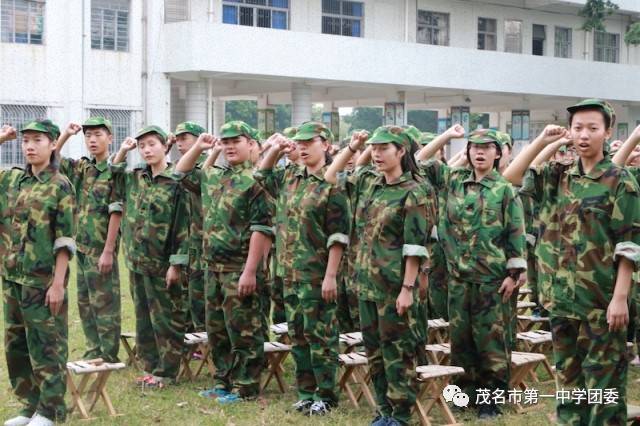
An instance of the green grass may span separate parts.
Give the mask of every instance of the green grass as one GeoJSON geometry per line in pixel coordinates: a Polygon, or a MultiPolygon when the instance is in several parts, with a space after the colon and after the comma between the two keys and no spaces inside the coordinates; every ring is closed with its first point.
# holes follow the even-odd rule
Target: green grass
{"type": "MultiPolygon", "coordinates": [[[[113,418],[108,416],[100,402],[93,414],[96,418],[90,422],[96,425],[147,425],[151,423],[163,425],[295,425],[303,423],[308,426],[319,425],[368,425],[373,416],[372,410],[363,403],[359,409],[353,408],[344,395],[340,407],[327,417],[309,419],[297,413],[289,413],[288,408],[296,399],[292,374],[294,367],[290,356],[285,363],[286,381],[290,386],[285,394],[280,394],[274,381],[259,400],[221,408],[212,400],[206,400],[198,396],[197,392],[208,387],[209,381],[204,375],[193,382],[186,382],[161,390],[144,391],[133,384],[134,378],[141,373],[130,367],[112,374],[108,386],[108,391],[120,416],[113,418]]],[[[79,360],[84,352],[84,339],[77,308],[74,264],[69,289],[69,360],[79,360]]],[[[490,424],[502,424],[530,426],[551,424],[546,416],[553,411],[553,399],[543,399],[542,404],[532,411],[524,414],[517,414],[509,407],[503,406],[504,416],[490,424]]],[[[0,421],[14,416],[19,408],[19,404],[12,394],[6,370],[3,350],[0,356],[0,421]]],[[[135,322],[126,269],[121,260],[121,292],[123,296],[122,331],[133,331],[135,322]]],[[[635,382],[640,376],[638,370],[631,367],[629,378],[629,402],[638,404],[640,400],[640,386],[635,382]]],[[[554,383],[539,384],[530,384],[542,394],[554,393],[554,383]]],[[[484,424],[475,420],[475,414],[457,415],[458,420],[470,424],[484,424]]],[[[86,425],[75,412],[68,420],[67,424],[86,425]]],[[[121,347],[120,358],[126,360],[126,354],[121,347]]],[[[442,424],[442,419],[436,416],[434,424],[442,424]]],[[[547,378],[544,374],[539,374],[543,380],[547,378]]]]}

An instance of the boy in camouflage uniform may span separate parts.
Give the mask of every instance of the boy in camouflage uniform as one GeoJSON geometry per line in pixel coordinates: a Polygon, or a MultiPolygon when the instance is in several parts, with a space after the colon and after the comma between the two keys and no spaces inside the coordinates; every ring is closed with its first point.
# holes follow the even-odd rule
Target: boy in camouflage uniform
{"type": "MultiPolygon", "coordinates": [[[[73,187],[67,178],[58,172],[55,162],[55,144],[59,134],[59,128],[49,120],[32,121],[22,128],[22,148],[28,164],[24,172],[0,171],[0,181],[9,194],[2,200],[9,205],[0,207],[9,214],[2,222],[10,226],[3,268],[3,283],[5,330],[5,351],[9,377],[14,392],[23,405],[20,415],[4,423],[9,426],[50,426],[55,421],[64,422],[66,414],[64,398],[66,390],[65,368],[68,354],[67,337],[67,304],[68,262],[76,250],[74,236],[74,200],[73,187]]],[[[16,133],[10,129],[6,129],[0,136],[0,143],[16,133]]]]}
{"type": "Polygon", "coordinates": [[[87,344],[87,350],[83,356],[86,359],[101,358],[108,362],[117,362],[121,328],[121,307],[119,273],[117,260],[119,233],[122,211],[122,202],[118,198],[107,162],[109,154],[109,146],[112,142],[112,126],[110,121],[102,117],[91,117],[81,126],[72,122],[58,139],[56,150],[58,156],[67,139],[82,130],[84,134],[86,146],[92,158],[84,157],[78,160],[68,158],[60,158],[60,171],[74,184],[78,225],[76,229],[78,305],[79,313],[87,344]]]}
{"type": "MultiPolygon", "coordinates": [[[[205,308],[204,277],[204,266],[202,262],[202,205],[200,193],[189,192],[188,196],[190,208],[190,227],[189,236],[190,240],[189,259],[189,267],[186,276],[188,283],[188,304],[190,312],[189,316],[196,331],[205,330],[205,308]]],[[[186,121],[177,125],[173,136],[176,140],[176,147],[181,156],[185,155],[195,143],[198,137],[207,131],[195,122],[186,121]]],[[[201,170],[206,159],[206,154],[202,153],[197,160],[194,167],[201,170]]]]}
{"type": "Polygon", "coordinates": [[[207,295],[206,314],[206,326],[216,368],[213,389],[203,392],[203,396],[215,397],[218,403],[227,404],[258,396],[264,356],[263,348],[264,338],[260,296],[257,275],[262,266],[263,253],[270,245],[273,234],[269,206],[264,191],[253,179],[253,165],[250,160],[251,151],[259,148],[252,138],[252,128],[242,121],[233,121],[221,126],[221,139],[217,142],[210,134],[202,134],[189,152],[181,159],[176,168],[176,175],[187,189],[195,193],[201,193],[204,216],[203,235],[206,267],[205,290],[207,295]],[[213,147],[215,142],[222,146],[228,166],[221,168],[194,169],[194,164],[199,155],[205,150],[213,147]]]}
{"type": "Polygon", "coordinates": [[[293,345],[292,353],[296,366],[296,377],[299,400],[294,406],[296,410],[313,415],[324,415],[339,403],[336,388],[336,377],[338,366],[338,333],[335,315],[337,294],[337,276],[343,250],[348,243],[350,223],[350,213],[346,196],[334,186],[323,180],[326,169],[326,152],[333,137],[330,130],[321,123],[309,122],[302,124],[293,138],[305,167],[273,169],[278,157],[292,148],[286,138],[280,138],[266,154],[255,177],[271,196],[285,209],[286,228],[283,234],[283,263],[285,274],[284,292],[289,330],[293,345]]]}
{"type": "Polygon", "coordinates": [[[181,185],[172,175],[172,168],[165,160],[167,134],[157,126],[149,126],[140,130],[135,137],[126,139],[112,161],[111,168],[118,191],[124,194],[124,242],[131,245],[125,250],[129,267],[136,317],[136,343],[138,355],[142,360],[146,374],[137,381],[151,387],[161,387],[174,381],[178,373],[183,348],[186,316],[186,305],[183,294],[181,273],[189,266],[189,200],[181,185]],[[137,146],[145,163],[135,166],[132,171],[125,170],[127,153],[137,146]]]}
{"type": "MultiPolygon", "coordinates": [[[[451,364],[463,367],[466,372],[457,382],[474,403],[478,387],[507,392],[510,376],[510,353],[507,346],[509,326],[509,303],[520,273],[526,269],[524,227],[522,205],[513,186],[502,177],[497,169],[500,156],[499,136],[493,129],[472,134],[467,145],[467,159],[472,168],[452,168],[433,160],[423,163],[423,173],[446,199],[442,213],[441,227],[449,275],[449,311],[451,342],[451,364]]],[[[464,136],[464,129],[456,125],[425,147],[419,155],[419,159],[427,159],[452,138],[464,136]]],[[[494,403],[479,405],[479,418],[490,418],[500,414],[498,407],[494,403]]]]}
{"type": "Polygon", "coordinates": [[[543,303],[550,313],[558,388],[569,391],[580,389],[616,393],[613,403],[592,403],[560,400],[555,404],[558,423],[571,425],[592,424],[609,424],[624,425],[626,421],[626,383],[627,369],[626,330],[629,318],[628,305],[632,276],[640,261],[640,204],[638,184],[626,169],[614,165],[604,150],[605,141],[610,135],[614,114],[609,104],[599,99],[588,99],[568,108],[570,130],[551,125],[515,160],[504,175],[517,184],[532,160],[536,159],[527,174],[522,190],[541,204],[541,233],[536,249],[543,303]],[[564,136],[571,138],[580,158],[573,164],[538,163],[536,156],[545,147],[564,136]]]}

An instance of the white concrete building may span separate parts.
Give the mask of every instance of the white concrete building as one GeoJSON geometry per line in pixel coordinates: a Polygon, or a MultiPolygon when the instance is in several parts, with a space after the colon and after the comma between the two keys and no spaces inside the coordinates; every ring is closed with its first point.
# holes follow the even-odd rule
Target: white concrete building
{"type": "MultiPolygon", "coordinates": [[[[628,25],[640,19],[640,0],[614,0],[620,9],[606,20],[606,33],[587,33],[579,29],[584,19],[577,15],[585,0],[85,0],[0,0],[0,62],[2,73],[0,88],[0,121],[15,124],[35,116],[49,116],[62,125],[71,120],[82,120],[93,113],[113,117],[119,140],[146,122],[168,127],[188,118],[216,130],[223,120],[225,99],[258,99],[262,127],[270,127],[270,105],[292,104],[292,120],[295,125],[311,117],[311,103],[323,103],[326,112],[337,112],[338,107],[384,106],[387,121],[402,123],[409,109],[436,109],[444,127],[447,117],[465,121],[468,111],[490,113],[490,125],[509,131],[524,144],[548,121],[564,122],[566,106],[583,97],[600,97],[613,101],[619,117],[614,135],[622,137],[640,122],[640,47],[629,46],[623,41],[628,25]]],[[[0,147],[0,165],[22,164],[17,142],[0,147]]],[[[85,151],[78,137],[65,148],[70,155],[79,156],[85,151]]]]}

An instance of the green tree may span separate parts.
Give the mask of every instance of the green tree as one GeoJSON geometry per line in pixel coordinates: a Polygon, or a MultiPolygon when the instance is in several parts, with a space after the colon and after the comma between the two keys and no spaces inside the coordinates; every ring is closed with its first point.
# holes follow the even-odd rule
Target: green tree
{"type": "Polygon", "coordinates": [[[619,9],[619,6],[610,0],[587,0],[586,4],[578,13],[579,16],[586,18],[581,28],[585,31],[605,31],[604,21],[607,17],[613,14],[615,10],[619,9]]]}
{"type": "Polygon", "coordinates": [[[438,115],[436,111],[422,110],[410,110],[407,115],[407,123],[414,126],[424,132],[437,132],[438,122],[438,115]]]}
{"type": "Polygon", "coordinates": [[[382,108],[370,107],[358,107],[353,109],[352,114],[343,117],[345,123],[349,124],[348,131],[364,129],[373,132],[378,127],[382,125],[383,119],[383,115],[382,108]]]}
{"type": "Polygon", "coordinates": [[[483,128],[489,128],[489,114],[485,113],[470,113],[470,132],[478,128],[478,127],[483,128]]]}
{"type": "Polygon", "coordinates": [[[291,104],[284,105],[280,104],[275,106],[275,118],[276,124],[275,122],[276,131],[281,131],[286,128],[292,126],[291,119],[291,104]]]}
{"type": "Polygon", "coordinates": [[[257,127],[257,101],[239,100],[236,101],[227,101],[225,104],[225,121],[240,120],[245,122],[253,127],[257,127]]]}

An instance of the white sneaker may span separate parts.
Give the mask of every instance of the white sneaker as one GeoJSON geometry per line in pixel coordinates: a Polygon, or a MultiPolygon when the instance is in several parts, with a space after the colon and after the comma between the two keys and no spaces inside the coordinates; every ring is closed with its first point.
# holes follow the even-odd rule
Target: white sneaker
{"type": "Polygon", "coordinates": [[[32,418],[20,415],[20,416],[15,417],[8,420],[4,422],[4,426],[24,426],[28,425],[32,418]]]}
{"type": "Polygon", "coordinates": [[[35,415],[27,425],[28,426],[54,426],[54,422],[51,420],[41,415],[36,413],[35,415]]]}

